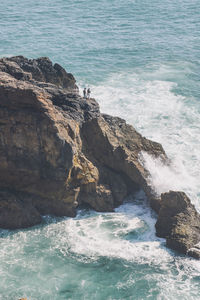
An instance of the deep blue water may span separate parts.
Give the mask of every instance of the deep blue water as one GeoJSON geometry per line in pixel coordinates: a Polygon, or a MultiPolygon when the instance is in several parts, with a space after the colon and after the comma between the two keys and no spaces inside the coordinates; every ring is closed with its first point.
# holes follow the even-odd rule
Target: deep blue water
{"type": "MultiPolygon", "coordinates": [[[[196,0],[150,0],[108,0],[78,0],[36,1],[26,0],[0,0],[0,56],[24,55],[30,58],[49,56],[53,62],[58,62],[76,77],[82,93],[83,86],[90,86],[94,97],[99,101],[102,111],[123,117],[147,137],[162,143],[173,164],[170,168],[164,167],[158,162],[145,155],[144,163],[151,173],[150,181],[158,193],[172,189],[186,191],[200,211],[200,36],[200,1],[196,0]]],[[[155,216],[146,205],[136,205],[134,201],[123,204],[114,214],[101,214],[86,210],[80,211],[75,219],[59,219],[45,218],[43,225],[28,230],[9,232],[1,230],[0,265],[0,299],[17,299],[22,296],[31,299],[86,299],[108,300],[122,299],[200,299],[200,264],[196,260],[180,256],[166,248],[164,240],[156,238],[154,228],[155,216]]],[[[135,199],[145,199],[143,194],[135,195],[135,199]]]]}

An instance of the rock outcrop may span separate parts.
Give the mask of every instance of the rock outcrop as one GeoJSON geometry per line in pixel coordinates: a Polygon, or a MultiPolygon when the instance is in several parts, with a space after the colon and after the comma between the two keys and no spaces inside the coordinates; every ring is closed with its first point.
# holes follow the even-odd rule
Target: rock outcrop
{"type": "MultiPolygon", "coordinates": [[[[93,99],[85,100],[79,94],[75,79],[58,64],[53,65],[49,58],[29,59],[20,56],[0,59],[0,228],[20,228],[30,226],[41,222],[41,215],[52,214],[58,216],[75,216],[77,206],[86,203],[98,211],[113,211],[114,207],[118,206],[128,194],[140,189],[144,190],[153,209],[159,212],[159,216],[157,230],[159,235],[168,237],[167,233],[163,235],[161,216],[165,215],[164,200],[155,195],[148,183],[149,174],[140,159],[140,152],[148,152],[151,156],[160,158],[167,163],[167,157],[161,145],[143,137],[131,126],[121,119],[100,113],[98,103],[93,99]]],[[[190,246],[194,246],[191,241],[190,246]]]]}
{"type": "Polygon", "coordinates": [[[200,257],[200,252],[198,246],[194,246],[200,241],[200,216],[193,205],[192,205],[190,200],[184,192],[179,192],[171,191],[167,193],[161,194],[161,207],[158,215],[158,219],[156,225],[156,232],[159,237],[164,237],[167,241],[167,245],[171,248],[185,254],[188,253],[192,256],[200,257]]]}
{"type": "Polygon", "coordinates": [[[78,88],[75,83],[76,82],[72,74],[66,72],[64,68],[63,68],[57,63],[53,65],[49,58],[45,57],[40,58],[32,60],[26,58],[22,56],[16,56],[9,58],[4,58],[0,59],[0,71],[6,73],[19,80],[29,81],[34,83],[34,81],[45,83],[51,83],[55,85],[64,89],[70,90],[74,92],[78,90],[78,88]]]}
{"type": "Polygon", "coordinates": [[[75,216],[77,204],[86,203],[98,211],[111,211],[124,200],[127,194],[140,188],[144,189],[151,201],[157,201],[146,180],[148,173],[140,162],[139,155],[141,151],[146,151],[155,157],[160,156],[167,158],[161,145],[144,138],[122,119],[100,114],[99,107],[94,99],[86,100],[79,96],[74,77],[57,64],[53,65],[48,58],[42,58],[30,60],[21,56],[0,59],[0,182],[1,194],[0,227],[7,228],[13,228],[26,227],[40,222],[42,214],[53,214],[59,216],[75,216]]]}

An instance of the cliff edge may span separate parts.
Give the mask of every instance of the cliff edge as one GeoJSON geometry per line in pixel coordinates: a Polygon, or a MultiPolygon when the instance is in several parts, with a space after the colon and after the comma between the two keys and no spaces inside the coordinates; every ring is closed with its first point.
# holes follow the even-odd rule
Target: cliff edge
{"type": "Polygon", "coordinates": [[[149,174],[141,162],[140,153],[145,151],[154,157],[159,157],[167,163],[167,157],[161,145],[143,137],[131,126],[122,119],[100,113],[98,102],[93,99],[85,100],[79,94],[75,79],[72,74],[68,73],[58,64],[53,64],[48,58],[28,59],[21,56],[0,59],[0,227],[13,229],[31,226],[40,223],[42,215],[51,214],[58,216],[75,216],[77,206],[83,203],[87,203],[94,209],[98,211],[112,211],[117,206],[121,204],[126,195],[143,188],[153,208],[158,214],[164,202],[154,192],[147,182],[149,174]]]}

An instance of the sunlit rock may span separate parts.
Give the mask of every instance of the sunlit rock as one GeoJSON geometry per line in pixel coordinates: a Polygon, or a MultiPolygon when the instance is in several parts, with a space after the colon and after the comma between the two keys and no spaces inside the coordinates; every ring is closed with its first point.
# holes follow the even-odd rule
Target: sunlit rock
{"type": "MultiPolygon", "coordinates": [[[[0,227],[13,229],[31,226],[40,223],[42,215],[50,214],[58,216],[75,216],[78,205],[86,204],[98,211],[112,211],[117,206],[121,204],[127,195],[141,189],[145,192],[152,208],[159,214],[156,226],[158,236],[167,237],[167,244],[174,249],[195,256],[193,248],[199,241],[199,216],[184,193],[176,192],[171,192],[160,197],[154,193],[149,183],[149,172],[141,161],[141,153],[147,153],[154,158],[159,158],[164,163],[168,162],[165,152],[160,144],[149,140],[143,137],[130,125],[120,118],[102,114],[100,112],[98,103],[93,99],[84,99],[79,94],[75,79],[72,74],[68,73],[58,64],[53,65],[47,57],[30,60],[21,56],[0,59],[0,227]]],[[[199,251],[196,247],[195,253],[199,251]]]]}

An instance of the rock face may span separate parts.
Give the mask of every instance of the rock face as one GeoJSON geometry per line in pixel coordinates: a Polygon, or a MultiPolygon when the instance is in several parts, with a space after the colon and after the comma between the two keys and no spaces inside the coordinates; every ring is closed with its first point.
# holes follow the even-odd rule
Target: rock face
{"type": "Polygon", "coordinates": [[[158,219],[156,225],[156,232],[159,237],[163,237],[167,239],[167,245],[171,248],[185,254],[188,252],[191,256],[198,256],[198,251],[200,255],[200,252],[197,245],[195,248],[195,246],[200,240],[200,216],[197,212],[195,208],[191,203],[189,199],[184,192],[177,192],[171,191],[167,193],[161,194],[161,207],[158,215],[158,219]]]}
{"type": "Polygon", "coordinates": [[[58,64],[53,65],[49,58],[42,58],[30,60],[20,56],[0,59],[0,186],[1,192],[0,227],[7,228],[15,228],[31,226],[41,221],[41,215],[52,214],[59,216],[75,216],[77,204],[86,203],[98,211],[111,211],[124,200],[127,194],[140,188],[144,189],[148,197],[158,202],[147,182],[148,171],[140,163],[139,155],[141,151],[146,151],[155,157],[160,156],[167,158],[161,145],[144,138],[122,119],[100,114],[99,107],[94,99],[86,100],[79,96],[75,80],[72,75],[68,73],[58,64]],[[13,215],[16,209],[18,214],[13,215]]]}
{"type": "Polygon", "coordinates": [[[160,213],[156,227],[159,236],[167,237],[167,242],[169,246],[185,253],[200,241],[199,234],[199,217],[185,195],[174,194],[162,195],[162,200],[155,195],[148,183],[149,172],[144,167],[140,159],[141,152],[146,152],[167,162],[167,157],[161,145],[143,137],[131,126],[121,119],[100,113],[98,103],[93,99],[85,100],[79,94],[74,77],[57,64],[53,65],[49,58],[42,58],[30,60],[21,56],[0,59],[0,227],[13,229],[31,226],[40,223],[42,215],[51,214],[58,216],[75,216],[77,205],[88,204],[97,211],[113,211],[114,207],[118,206],[128,194],[140,189],[144,190],[153,209],[160,213]],[[188,226],[189,221],[192,225],[191,231],[188,226]]]}
{"type": "Polygon", "coordinates": [[[32,60],[30,60],[22,56],[15,56],[17,57],[5,58],[0,59],[0,71],[9,74],[18,80],[33,81],[41,82],[46,83],[50,83],[54,84],[63,88],[67,88],[69,90],[75,91],[79,88],[75,84],[75,80],[72,74],[68,73],[58,64],[53,65],[49,58],[45,57],[40,58],[32,60]]]}
{"type": "Polygon", "coordinates": [[[197,259],[200,259],[200,243],[199,243],[195,245],[187,251],[187,253],[188,255],[197,259]]]}

